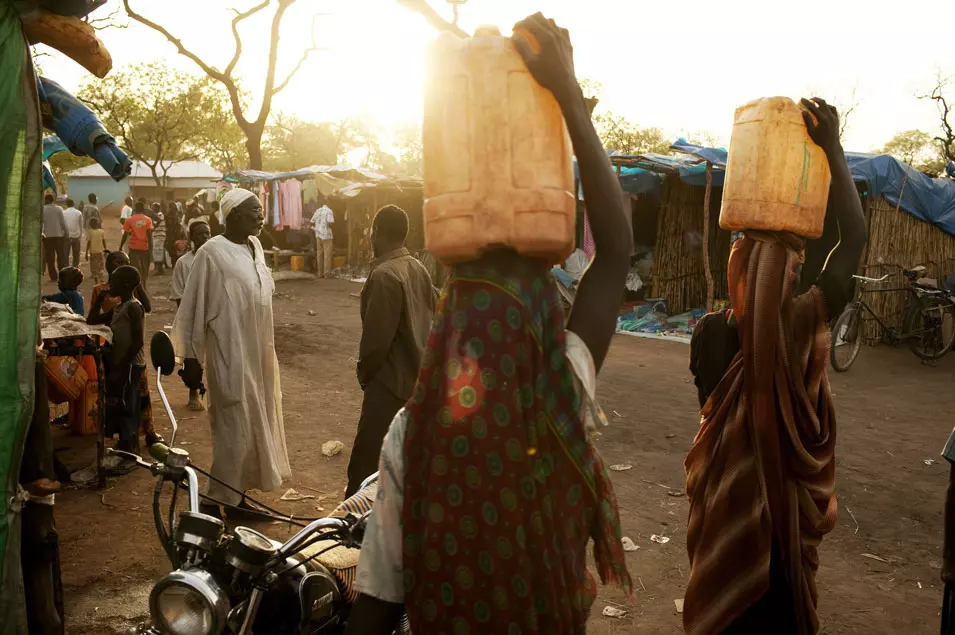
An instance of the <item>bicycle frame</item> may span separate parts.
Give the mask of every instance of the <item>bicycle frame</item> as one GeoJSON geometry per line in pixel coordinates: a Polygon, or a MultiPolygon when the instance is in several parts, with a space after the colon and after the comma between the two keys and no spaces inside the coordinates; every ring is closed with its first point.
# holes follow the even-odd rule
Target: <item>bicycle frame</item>
{"type": "MultiPolygon", "coordinates": [[[[932,328],[906,332],[905,325],[898,329],[886,325],[882,320],[870,307],[861,296],[862,292],[875,293],[888,293],[905,291],[915,302],[909,301],[902,313],[907,314],[914,307],[925,310],[926,304],[923,300],[923,296],[947,298],[941,290],[924,289],[924,293],[919,293],[920,287],[913,285],[908,285],[903,287],[884,289],[880,288],[865,290],[861,289],[856,293],[859,297],[850,304],[867,312],[878,325],[885,339],[892,343],[900,342],[932,332],[932,328]]],[[[856,278],[864,283],[869,280],[856,278]]]]}

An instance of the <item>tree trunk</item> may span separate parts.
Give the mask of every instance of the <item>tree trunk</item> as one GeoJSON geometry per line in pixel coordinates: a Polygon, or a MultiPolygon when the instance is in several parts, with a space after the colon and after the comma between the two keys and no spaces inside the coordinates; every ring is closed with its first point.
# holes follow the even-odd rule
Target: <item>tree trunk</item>
{"type": "Polygon", "coordinates": [[[254,128],[255,127],[245,130],[246,136],[246,147],[249,159],[249,168],[255,170],[263,170],[263,157],[261,147],[264,127],[254,128]]]}
{"type": "Polygon", "coordinates": [[[703,208],[703,261],[706,286],[706,303],[705,312],[712,312],[714,303],[714,282],[711,269],[710,250],[710,206],[712,187],[712,164],[707,160],[705,173],[706,179],[703,208]]]}

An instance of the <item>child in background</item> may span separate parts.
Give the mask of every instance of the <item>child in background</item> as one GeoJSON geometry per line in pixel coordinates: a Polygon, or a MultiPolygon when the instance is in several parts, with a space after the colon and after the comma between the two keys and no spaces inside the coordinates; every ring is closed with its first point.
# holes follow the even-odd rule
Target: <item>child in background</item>
{"type": "Polygon", "coordinates": [[[87,235],[88,239],[86,249],[86,258],[90,265],[91,272],[94,280],[94,284],[98,284],[105,283],[108,279],[105,263],[105,257],[107,250],[105,238],[105,232],[102,228],[102,224],[100,219],[94,217],[90,219],[87,235]]]}
{"type": "MultiPolygon", "coordinates": [[[[92,293],[91,309],[87,318],[88,324],[95,325],[100,324],[111,325],[115,309],[122,303],[111,287],[109,282],[94,286],[92,293]]],[[[139,404],[140,408],[140,428],[147,446],[163,439],[155,430],[152,417],[151,400],[148,382],[144,373],[140,382],[139,404]]],[[[109,252],[105,259],[107,273],[110,277],[117,269],[130,264],[129,257],[121,251],[109,252]]],[[[151,312],[151,304],[149,296],[140,282],[133,294],[143,307],[145,313],[151,312]]],[[[109,357],[104,362],[109,372],[109,357]]]]}
{"type": "Polygon", "coordinates": [[[64,267],[59,271],[58,280],[59,293],[43,296],[44,301],[54,302],[68,305],[75,314],[84,315],[84,303],[83,298],[77,289],[84,280],[84,276],[80,269],[73,267],[64,267]]]}
{"type": "Polygon", "coordinates": [[[139,273],[135,268],[125,265],[116,269],[110,276],[111,293],[119,299],[120,305],[114,309],[110,325],[113,335],[111,357],[106,380],[107,400],[107,435],[119,434],[118,449],[138,454],[138,435],[140,420],[140,383],[145,370],[144,342],[145,334],[145,312],[141,303],[133,295],[141,280],[139,273]]]}

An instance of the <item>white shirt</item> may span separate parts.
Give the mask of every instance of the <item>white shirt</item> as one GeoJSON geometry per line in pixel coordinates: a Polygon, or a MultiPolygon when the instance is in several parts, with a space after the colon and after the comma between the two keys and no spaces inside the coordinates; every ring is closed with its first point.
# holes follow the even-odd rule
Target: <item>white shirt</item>
{"type": "Polygon", "coordinates": [[[190,249],[188,252],[178,259],[174,267],[169,299],[173,300],[181,300],[191,271],[196,257],[194,252],[190,249]]]}
{"type": "Polygon", "coordinates": [[[321,240],[333,240],[333,234],[329,225],[334,223],[334,216],[332,210],[327,206],[324,205],[315,211],[311,219],[316,237],[321,240]]]}
{"type": "Polygon", "coordinates": [[[127,205],[124,205],[121,210],[121,214],[120,216],[121,220],[125,221],[133,215],[133,208],[127,205]]]}
{"type": "Polygon", "coordinates": [[[72,239],[77,239],[81,238],[83,226],[83,213],[74,207],[69,207],[63,211],[68,237],[72,239]]]}

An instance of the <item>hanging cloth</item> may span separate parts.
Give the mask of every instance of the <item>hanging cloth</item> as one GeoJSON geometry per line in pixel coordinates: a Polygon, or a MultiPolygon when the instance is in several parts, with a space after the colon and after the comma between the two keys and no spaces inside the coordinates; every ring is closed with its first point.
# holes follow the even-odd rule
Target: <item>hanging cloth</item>
{"type": "Polygon", "coordinates": [[[281,183],[280,188],[280,206],[283,219],[283,223],[285,227],[293,230],[300,230],[302,223],[302,191],[301,182],[296,179],[290,179],[281,183]]]}

